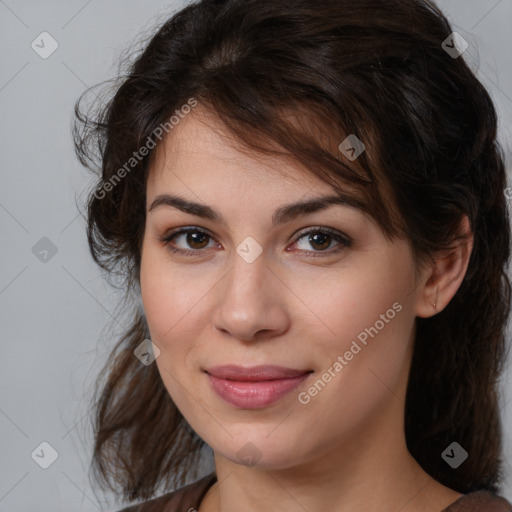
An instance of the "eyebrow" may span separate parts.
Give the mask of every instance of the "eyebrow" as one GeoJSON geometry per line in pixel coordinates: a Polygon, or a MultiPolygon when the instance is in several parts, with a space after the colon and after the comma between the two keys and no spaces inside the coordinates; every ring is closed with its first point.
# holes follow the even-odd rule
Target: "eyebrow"
{"type": "MultiPolygon", "coordinates": [[[[325,209],[335,205],[339,205],[356,209],[362,210],[361,204],[356,200],[343,195],[343,194],[321,196],[305,201],[297,202],[285,205],[277,209],[274,213],[272,219],[272,227],[289,221],[297,217],[325,209]]],[[[178,196],[167,194],[161,194],[154,199],[148,211],[149,212],[160,206],[167,206],[172,207],[189,214],[193,215],[226,225],[226,221],[222,214],[209,206],[182,198],[178,196]]]]}

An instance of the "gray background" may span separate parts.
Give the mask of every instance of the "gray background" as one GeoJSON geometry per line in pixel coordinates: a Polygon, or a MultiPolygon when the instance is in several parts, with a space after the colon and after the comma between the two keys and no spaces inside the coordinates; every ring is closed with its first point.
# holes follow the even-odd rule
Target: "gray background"
{"type": "MultiPolygon", "coordinates": [[[[131,46],[142,32],[149,34],[153,27],[187,2],[155,0],[92,0],[54,1],[0,0],[0,39],[2,55],[0,79],[0,151],[1,157],[0,222],[2,237],[0,289],[2,337],[0,365],[0,420],[1,442],[0,473],[0,511],[27,512],[116,510],[120,507],[104,505],[105,496],[92,490],[87,475],[91,446],[87,431],[90,387],[113,342],[104,328],[114,317],[120,326],[124,319],[115,311],[118,296],[105,282],[90,257],[86,243],[84,223],[76,207],[92,182],[89,174],[75,160],[70,134],[74,102],[86,87],[115,76],[120,53],[131,46]],[[45,30],[58,42],[58,49],[45,60],[31,48],[31,42],[45,30]],[[57,451],[58,457],[48,469],[42,469],[30,455],[45,440],[57,451]],[[31,250],[45,236],[58,251],[42,262],[31,250]]],[[[510,159],[512,107],[512,67],[510,63],[512,0],[443,0],[438,3],[449,16],[454,28],[471,44],[464,55],[490,91],[500,113],[500,138],[510,159]]],[[[503,383],[502,412],[505,434],[504,458],[507,462],[507,478],[502,494],[512,501],[512,378],[509,364],[503,383]]]]}

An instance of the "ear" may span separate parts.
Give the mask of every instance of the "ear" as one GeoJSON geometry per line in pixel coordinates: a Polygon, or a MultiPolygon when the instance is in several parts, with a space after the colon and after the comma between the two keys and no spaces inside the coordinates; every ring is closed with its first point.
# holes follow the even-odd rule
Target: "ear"
{"type": "Polygon", "coordinates": [[[437,256],[432,264],[428,265],[423,272],[421,280],[422,284],[418,290],[416,308],[416,315],[423,318],[430,317],[444,309],[456,293],[464,279],[473,247],[474,236],[470,228],[469,218],[465,214],[460,225],[460,232],[465,236],[465,240],[460,240],[456,247],[437,256]]]}

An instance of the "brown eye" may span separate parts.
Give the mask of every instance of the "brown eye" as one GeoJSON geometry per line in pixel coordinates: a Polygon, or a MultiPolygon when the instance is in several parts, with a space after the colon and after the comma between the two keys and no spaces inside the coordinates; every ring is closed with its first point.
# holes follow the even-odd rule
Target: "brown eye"
{"type": "Polygon", "coordinates": [[[319,232],[309,236],[309,243],[315,248],[319,250],[323,250],[328,248],[330,244],[331,240],[331,236],[327,234],[319,232]]]}
{"type": "Polygon", "coordinates": [[[191,247],[197,249],[201,249],[205,247],[208,243],[209,235],[202,232],[192,231],[186,234],[186,243],[191,247]]]}
{"type": "Polygon", "coordinates": [[[301,233],[296,239],[295,244],[300,251],[312,257],[332,255],[341,251],[346,248],[351,247],[352,243],[351,239],[341,233],[327,228],[319,227],[301,233]]]}
{"type": "Polygon", "coordinates": [[[189,228],[185,229],[175,230],[160,240],[173,252],[179,254],[190,256],[200,255],[205,252],[204,249],[214,247],[208,243],[213,242],[213,240],[210,234],[197,228],[189,228]]]}

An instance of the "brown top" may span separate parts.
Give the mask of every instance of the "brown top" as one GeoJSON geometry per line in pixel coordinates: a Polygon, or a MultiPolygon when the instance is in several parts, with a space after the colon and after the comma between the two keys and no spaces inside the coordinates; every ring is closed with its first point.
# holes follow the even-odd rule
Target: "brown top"
{"type": "MultiPolygon", "coordinates": [[[[207,491],[217,480],[215,472],[212,472],[199,480],[172,492],[138,505],[133,505],[118,512],[197,512],[199,506],[207,491]]],[[[462,496],[441,512],[512,512],[512,505],[502,497],[493,494],[487,491],[482,490],[469,493],[462,496]]]]}

